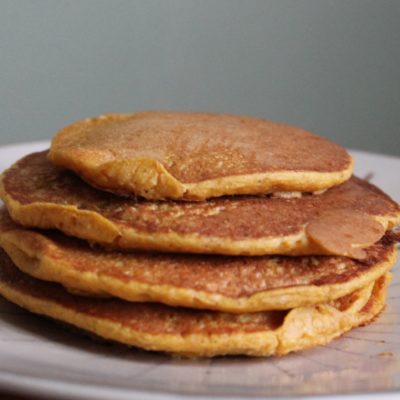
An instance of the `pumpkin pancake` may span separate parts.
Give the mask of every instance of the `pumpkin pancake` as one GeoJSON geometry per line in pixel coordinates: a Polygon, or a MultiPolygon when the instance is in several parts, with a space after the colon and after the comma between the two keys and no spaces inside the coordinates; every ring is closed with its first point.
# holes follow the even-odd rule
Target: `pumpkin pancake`
{"type": "Polygon", "coordinates": [[[53,140],[48,158],[54,163],[74,171],[96,187],[122,194],[138,195],[148,199],[179,199],[202,200],[212,197],[236,194],[255,194],[282,191],[314,192],[336,185],[348,179],[351,175],[353,164],[351,157],[343,148],[327,140],[301,129],[256,118],[219,114],[171,112],[142,112],[144,113],[103,115],[77,122],[61,130],[53,140]]]}
{"type": "Polygon", "coordinates": [[[24,228],[12,222],[4,210],[0,215],[0,244],[20,270],[36,278],[60,283],[71,292],[95,296],[114,296],[130,301],[153,301],[171,305],[210,309],[236,313],[286,309],[328,302],[366,286],[387,272],[396,261],[396,249],[390,235],[385,236],[381,241],[367,249],[367,258],[362,261],[337,256],[297,257],[270,256],[256,257],[247,257],[108,252],[91,248],[84,242],[63,235],[54,231],[40,232],[24,228]]]}
{"type": "Polygon", "coordinates": [[[243,354],[255,356],[280,355],[318,345],[326,344],[334,338],[355,327],[370,322],[384,307],[388,276],[386,275],[366,287],[330,303],[313,306],[296,308],[289,311],[271,311],[238,315],[225,313],[177,308],[151,303],[134,303],[116,299],[87,298],[70,294],[58,284],[38,280],[20,272],[3,253],[0,257],[0,294],[10,301],[32,312],[50,317],[67,323],[103,338],[148,350],[168,352],[184,356],[212,356],[232,354],[243,354]]]}
{"type": "Polygon", "coordinates": [[[343,184],[330,189],[318,196],[313,195],[290,199],[253,196],[225,197],[202,202],[161,202],[122,198],[94,189],[68,170],[54,166],[46,159],[46,152],[28,155],[2,174],[0,193],[13,219],[22,225],[41,228],[58,229],[69,235],[95,242],[113,248],[154,250],[172,252],[207,253],[238,255],[287,254],[293,255],[310,254],[331,254],[362,258],[366,255],[361,249],[373,244],[400,221],[400,209],[398,205],[373,185],[354,177],[343,184]]]}

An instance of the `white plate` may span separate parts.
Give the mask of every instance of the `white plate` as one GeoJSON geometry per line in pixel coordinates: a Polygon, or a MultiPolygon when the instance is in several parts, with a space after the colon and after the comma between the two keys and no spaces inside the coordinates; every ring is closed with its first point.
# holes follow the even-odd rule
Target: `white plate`
{"type": "MultiPolygon", "coordinates": [[[[297,397],[320,396],[330,394],[341,399],[349,396],[353,398],[364,397],[398,399],[400,395],[400,308],[399,304],[400,268],[397,266],[389,292],[388,306],[377,322],[365,327],[354,330],[328,345],[297,353],[281,358],[258,359],[234,357],[209,360],[188,361],[127,349],[121,346],[100,344],[70,332],[51,322],[30,314],[0,299],[0,387],[27,395],[45,395],[54,398],[155,400],[178,398],[214,399],[219,398],[240,398],[297,397]]],[[[354,151],[357,174],[363,177],[373,172],[372,181],[400,201],[400,159],[385,156],[354,151]]],[[[46,148],[49,144],[43,142],[0,147],[0,171],[24,154],[46,148]]]]}

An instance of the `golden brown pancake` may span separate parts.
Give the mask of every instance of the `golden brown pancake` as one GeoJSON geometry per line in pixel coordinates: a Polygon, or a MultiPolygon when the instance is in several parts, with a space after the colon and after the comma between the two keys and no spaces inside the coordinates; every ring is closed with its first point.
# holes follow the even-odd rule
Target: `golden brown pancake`
{"type": "Polygon", "coordinates": [[[135,199],[125,199],[93,189],[74,174],[64,169],[52,165],[46,158],[46,152],[30,154],[18,162],[3,174],[0,185],[0,194],[14,220],[22,225],[41,228],[56,228],[67,234],[115,248],[126,249],[142,249],[172,252],[211,253],[239,255],[288,254],[292,255],[309,254],[333,254],[362,258],[361,248],[369,246],[377,241],[400,220],[400,207],[375,186],[355,177],[344,183],[331,189],[320,195],[289,199],[251,196],[217,198],[204,202],[153,202],[135,199]]]}
{"type": "Polygon", "coordinates": [[[388,277],[384,276],[366,287],[333,302],[314,306],[296,308],[289,311],[274,311],[246,314],[233,314],[177,308],[151,303],[134,303],[116,299],[99,299],[87,298],[70,294],[57,284],[41,281],[20,272],[6,255],[2,254],[0,258],[0,294],[12,302],[32,312],[63,321],[101,337],[144,349],[178,354],[184,356],[213,356],[231,354],[243,354],[255,356],[281,355],[313,346],[325,344],[349,330],[372,320],[384,307],[388,277]]]}
{"type": "Polygon", "coordinates": [[[85,242],[65,236],[54,231],[40,232],[27,229],[13,223],[4,211],[0,215],[0,244],[20,270],[36,278],[60,283],[74,293],[101,296],[114,296],[130,301],[153,301],[171,305],[210,309],[236,313],[286,309],[328,302],[346,295],[371,283],[387,272],[396,261],[396,248],[389,235],[367,250],[367,258],[362,261],[334,256],[300,257],[265,256],[261,257],[246,257],[107,252],[103,250],[90,248],[85,242]]]}
{"type": "Polygon", "coordinates": [[[144,112],[142,113],[105,115],[77,122],[61,130],[53,140],[48,158],[54,163],[73,170],[95,186],[113,192],[137,195],[150,199],[181,199],[202,200],[212,197],[236,194],[255,194],[282,191],[314,192],[342,183],[351,176],[353,162],[348,153],[341,147],[327,140],[301,129],[256,118],[219,114],[171,112],[144,112]]]}

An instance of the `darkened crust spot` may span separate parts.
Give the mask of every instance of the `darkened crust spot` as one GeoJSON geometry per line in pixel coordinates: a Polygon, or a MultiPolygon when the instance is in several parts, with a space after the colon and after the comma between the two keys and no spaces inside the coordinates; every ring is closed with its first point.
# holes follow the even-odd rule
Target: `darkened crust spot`
{"type": "Polygon", "coordinates": [[[379,292],[383,290],[381,289],[387,284],[386,279],[385,277],[382,277],[376,281],[374,286],[373,289],[372,294],[370,298],[364,306],[360,312],[367,314],[368,314],[375,305],[375,301],[374,301],[378,296],[379,292]]]}

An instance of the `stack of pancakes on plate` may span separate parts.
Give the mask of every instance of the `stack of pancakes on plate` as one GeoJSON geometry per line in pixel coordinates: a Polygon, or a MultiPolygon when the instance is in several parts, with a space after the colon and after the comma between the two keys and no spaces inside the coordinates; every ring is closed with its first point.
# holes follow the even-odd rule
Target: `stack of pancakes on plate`
{"type": "Polygon", "coordinates": [[[301,129],[248,117],[200,113],[147,112],[135,114],[107,115],[78,122],[61,130],[54,138],[49,151],[27,155],[3,173],[0,188],[5,207],[0,212],[0,293],[9,300],[33,312],[66,322],[101,337],[145,349],[190,356],[241,354],[262,356],[279,355],[317,345],[325,344],[349,330],[372,321],[384,307],[387,286],[396,257],[396,235],[391,231],[400,221],[400,207],[378,188],[352,174],[352,158],[340,146],[301,129]]]}

